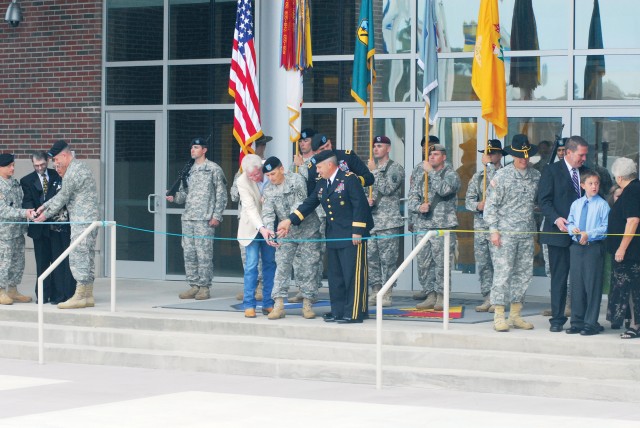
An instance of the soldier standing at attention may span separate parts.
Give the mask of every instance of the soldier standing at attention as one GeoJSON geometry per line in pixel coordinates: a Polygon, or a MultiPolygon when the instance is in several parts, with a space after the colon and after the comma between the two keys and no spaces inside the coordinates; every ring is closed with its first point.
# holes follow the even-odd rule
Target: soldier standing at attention
{"type": "MultiPolygon", "coordinates": [[[[292,226],[288,237],[293,240],[313,240],[309,242],[297,242],[285,241],[277,244],[275,257],[276,263],[276,269],[272,297],[275,301],[273,310],[267,317],[272,320],[285,317],[284,299],[288,297],[288,291],[293,271],[295,284],[299,285],[303,300],[303,317],[307,319],[316,318],[312,308],[312,303],[317,297],[318,290],[316,280],[317,270],[316,265],[319,259],[320,236],[319,229],[320,222],[316,213],[312,212],[300,226],[292,226]]],[[[263,195],[264,200],[262,214],[262,220],[264,225],[273,225],[277,219],[286,219],[306,198],[306,181],[298,174],[285,172],[280,160],[276,157],[270,157],[264,163],[262,170],[269,180],[271,185],[265,187],[263,195]]]]}
{"type": "Polygon", "coordinates": [[[195,161],[189,172],[188,187],[181,183],[179,190],[174,197],[170,196],[165,197],[167,201],[186,205],[181,217],[182,227],[182,244],[184,255],[184,262],[187,281],[191,288],[179,294],[179,299],[188,299],[205,300],[210,298],[210,288],[213,277],[213,238],[215,234],[215,228],[219,226],[223,219],[223,213],[227,203],[226,178],[221,167],[206,158],[206,154],[208,150],[208,142],[201,138],[195,138],[190,142],[191,152],[191,158],[195,161]]]}
{"type": "MultiPolygon", "coordinates": [[[[25,264],[25,240],[24,235],[27,228],[26,224],[0,224],[0,305],[10,305],[14,302],[27,303],[32,301],[31,297],[21,295],[17,289],[17,285],[21,282],[25,264]]],[[[0,222],[16,222],[33,219],[34,209],[22,209],[23,191],[18,181],[12,177],[15,170],[14,155],[3,153],[0,157],[0,222]]]]}
{"type": "MultiPolygon", "coordinates": [[[[416,214],[414,222],[415,232],[419,232],[418,239],[422,238],[428,231],[442,229],[455,229],[458,225],[456,212],[457,208],[457,192],[460,187],[460,178],[450,165],[446,164],[447,156],[445,146],[436,143],[429,152],[429,159],[423,162],[422,167],[413,178],[409,194],[409,210],[416,214]],[[428,174],[428,200],[424,199],[424,174],[428,174]]],[[[428,241],[418,255],[418,274],[423,291],[427,296],[423,302],[415,306],[419,309],[433,309],[437,311],[443,311],[444,269],[444,236],[437,236],[428,241]],[[433,276],[429,278],[429,272],[434,272],[433,276]]],[[[452,265],[455,248],[455,232],[450,235],[450,270],[452,265]]]]}
{"type": "MultiPolygon", "coordinates": [[[[387,136],[376,136],[373,141],[373,159],[369,160],[368,167],[372,172],[375,179],[371,196],[368,200],[371,209],[375,227],[371,231],[372,238],[368,242],[368,277],[372,292],[369,299],[369,304],[376,305],[376,294],[396,270],[399,251],[400,235],[403,231],[404,222],[400,209],[400,203],[405,175],[404,167],[390,159],[391,141],[387,136]],[[390,238],[385,238],[393,235],[397,236],[390,238]]],[[[382,305],[387,307],[392,305],[392,287],[384,295],[382,305]]]]}
{"type": "MultiPolygon", "coordinates": [[[[90,168],[85,163],[75,159],[67,143],[63,140],[57,140],[47,154],[53,161],[57,172],[63,178],[62,186],[56,195],[44,203],[37,211],[38,217],[37,221],[44,221],[59,212],[66,206],[71,224],[71,243],[89,227],[89,223],[98,220],[98,199],[96,183],[90,168]]],[[[97,234],[98,230],[94,230],[72,250],[69,256],[69,263],[72,274],[76,282],[76,289],[74,295],[66,301],[59,303],[57,307],[61,309],[75,309],[95,306],[93,291],[95,272],[94,254],[97,234]]]]}
{"type": "MultiPolygon", "coordinates": [[[[468,185],[465,201],[465,206],[467,210],[474,212],[474,255],[481,287],[481,293],[484,299],[483,303],[474,309],[478,312],[495,312],[490,302],[490,294],[494,272],[490,251],[490,237],[488,232],[481,232],[487,230],[487,226],[483,217],[485,204],[484,192],[497,171],[502,167],[502,159],[505,154],[500,141],[492,138],[488,145],[488,153],[483,155],[482,164],[486,166],[486,181],[484,168],[474,174],[468,185]]],[[[484,149],[478,151],[484,153],[484,149]]]]}
{"type": "Polygon", "coordinates": [[[511,146],[505,148],[506,152],[514,158],[514,162],[498,171],[491,181],[484,212],[484,218],[490,230],[491,254],[495,271],[490,295],[491,304],[495,306],[494,321],[494,329],[499,332],[508,331],[510,327],[522,329],[533,329],[533,325],[525,321],[520,315],[526,291],[532,282],[534,246],[533,233],[536,229],[534,217],[534,209],[540,173],[530,165],[529,158],[537,153],[537,147],[531,145],[526,135],[518,134],[513,137],[511,146]],[[511,306],[508,321],[505,321],[505,306],[509,297],[511,306]]]}

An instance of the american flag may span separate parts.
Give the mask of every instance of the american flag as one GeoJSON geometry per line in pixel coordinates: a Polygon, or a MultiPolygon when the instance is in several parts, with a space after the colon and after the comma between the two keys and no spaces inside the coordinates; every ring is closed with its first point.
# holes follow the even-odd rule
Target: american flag
{"type": "Polygon", "coordinates": [[[254,23],[251,0],[237,0],[237,8],[229,86],[229,93],[235,100],[233,133],[242,150],[241,154],[252,153],[251,143],[262,135],[258,92],[258,86],[256,78],[256,57],[254,43],[254,23]]]}

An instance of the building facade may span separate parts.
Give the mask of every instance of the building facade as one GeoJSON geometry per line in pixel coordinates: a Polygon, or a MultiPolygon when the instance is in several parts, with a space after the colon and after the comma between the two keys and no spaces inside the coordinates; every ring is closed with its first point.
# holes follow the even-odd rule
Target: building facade
{"type": "MultiPolygon", "coordinates": [[[[50,147],[51,142],[62,137],[71,143],[78,157],[89,161],[98,178],[104,216],[129,228],[118,228],[116,249],[119,276],[180,280],[184,274],[179,234],[181,206],[166,203],[163,196],[189,157],[188,143],[192,137],[213,135],[209,157],[222,166],[230,182],[238,167],[238,146],[232,137],[233,101],[227,91],[236,4],[234,0],[20,0],[25,20],[17,27],[0,24],[0,125],[0,150],[15,153],[19,159],[16,176],[29,172],[28,152],[50,147]]],[[[640,132],[640,27],[632,21],[640,7],[636,0],[499,0],[507,85],[509,124],[508,144],[513,134],[526,133],[534,144],[560,136],[581,135],[592,145],[588,162],[608,167],[616,157],[625,156],[638,160],[640,132]]],[[[419,142],[425,130],[421,71],[418,64],[425,0],[374,0],[377,81],[374,86],[374,135],[385,134],[393,140],[392,158],[409,170],[422,159],[419,142]]],[[[360,0],[311,0],[313,67],[304,77],[303,127],[312,127],[326,134],[339,148],[355,150],[365,160],[369,155],[369,119],[350,96],[353,51],[360,0]]],[[[459,194],[460,230],[472,229],[472,214],[464,211],[466,183],[478,167],[486,129],[470,80],[479,0],[437,0],[439,52],[439,118],[431,133],[438,135],[449,151],[449,160],[465,183],[459,194]]],[[[285,75],[279,64],[281,0],[254,1],[262,123],[264,132],[275,137],[266,152],[289,161],[295,148],[288,142],[285,75]]],[[[216,242],[216,280],[240,278],[242,271],[235,234],[237,207],[231,204],[217,236],[229,239],[216,242]]],[[[459,232],[454,289],[467,283],[474,271],[472,234],[459,232]]],[[[400,288],[411,289],[415,274],[407,271],[401,279],[400,288]]],[[[102,266],[108,266],[103,242],[98,251],[102,266]]],[[[543,274],[541,256],[536,256],[536,273],[543,274]]],[[[407,237],[402,246],[406,255],[413,243],[407,237]]],[[[406,174],[405,193],[410,189],[406,174]]]]}

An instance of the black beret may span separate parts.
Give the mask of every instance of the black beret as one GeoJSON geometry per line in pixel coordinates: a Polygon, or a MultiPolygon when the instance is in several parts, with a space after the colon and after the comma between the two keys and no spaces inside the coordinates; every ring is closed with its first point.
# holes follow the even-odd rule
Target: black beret
{"type": "Polygon", "coordinates": [[[331,150],[324,150],[319,153],[315,154],[312,159],[315,164],[317,164],[326,160],[334,156],[336,156],[335,152],[331,150]]]}
{"type": "Polygon", "coordinates": [[[191,147],[195,145],[199,145],[203,147],[208,147],[208,141],[205,139],[200,137],[196,137],[191,141],[190,146],[191,147]]]}
{"type": "Polygon", "coordinates": [[[317,151],[320,147],[327,143],[328,140],[326,136],[322,134],[315,134],[312,138],[312,149],[313,151],[317,151]]]}
{"type": "Polygon", "coordinates": [[[374,145],[376,143],[386,144],[391,145],[391,143],[390,139],[386,136],[376,136],[373,141],[374,145]]]}
{"type": "Polygon", "coordinates": [[[267,158],[263,165],[262,170],[263,173],[268,173],[274,170],[282,165],[281,161],[277,158],[277,157],[274,156],[267,158]]]}
{"type": "Polygon", "coordinates": [[[255,141],[256,146],[259,145],[267,145],[265,144],[273,139],[271,136],[263,135],[256,140],[255,141]]]}
{"type": "Polygon", "coordinates": [[[302,139],[311,138],[318,133],[314,130],[310,128],[306,128],[301,131],[300,138],[302,139]]]}
{"type": "Polygon", "coordinates": [[[4,153],[0,154],[0,167],[4,167],[10,165],[13,161],[14,163],[14,155],[12,154],[7,153],[4,153]]]}
{"type": "Polygon", "coordinates": [[[63,140],[57,140],[53,145],[47,153],[50,158],[52,158],[56,156],[61,152],[68,147],[68,144],[63,140]]]}

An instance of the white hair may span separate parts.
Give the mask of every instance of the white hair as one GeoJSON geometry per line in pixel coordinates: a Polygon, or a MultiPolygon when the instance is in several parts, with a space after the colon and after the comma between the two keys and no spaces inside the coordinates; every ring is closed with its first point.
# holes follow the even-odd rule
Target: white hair
{"type": "Polygon", "coordinates": [[[638,177],[638,173],[637,166],[635,162],[631,159],[622,157],[615,160],[611,167],[611,170],[614,177],[619,177],[624,180],[632,180],[638,177]]]}
{"type": "Polygon", "coordinates": [[[243,159],[241,165],[242,169],[247,173],[251,173],[257,168],[262,168],[262,160],[259,155],[251,154],[247,154],[243,159]]]}

